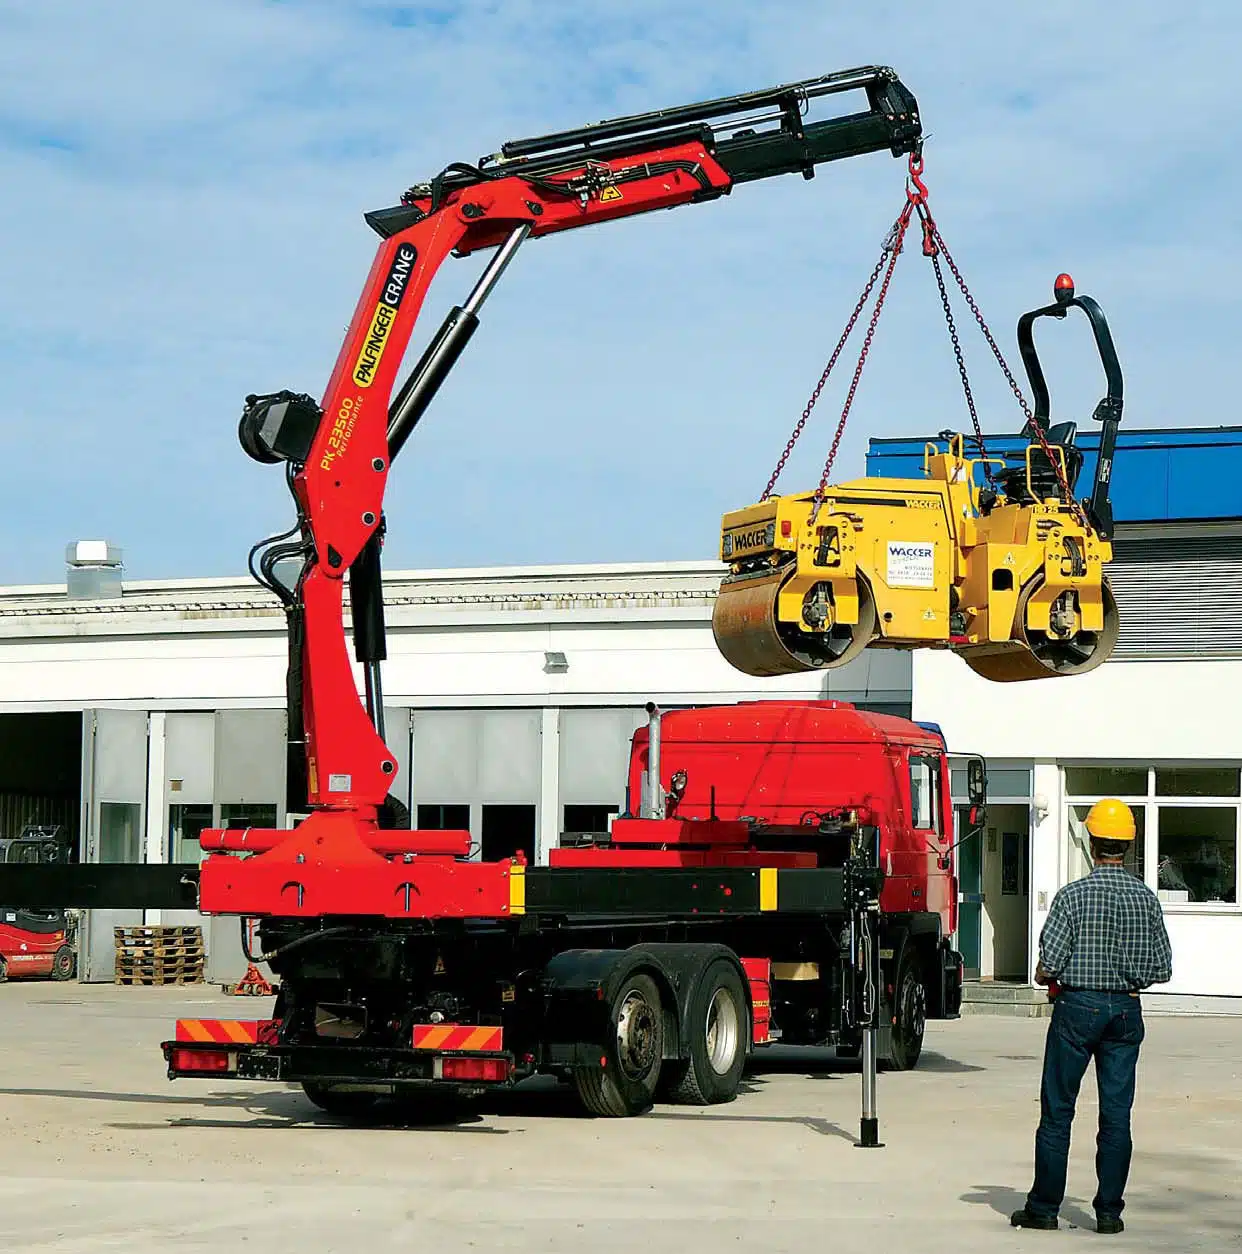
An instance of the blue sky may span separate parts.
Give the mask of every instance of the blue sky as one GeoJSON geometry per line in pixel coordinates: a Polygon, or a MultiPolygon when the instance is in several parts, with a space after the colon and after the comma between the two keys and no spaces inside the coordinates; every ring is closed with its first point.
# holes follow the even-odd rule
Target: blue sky
{"type": "MultiPolygon", "coordinates": [[[[1235,50],[1242,44],[1242,9],[1212,1],[1108,3],[889,3],[461,0],[422,4],[236,0],[186,3],[0,0],[0,365],[5,385],[1,584],[59,580],[67,541],[100,536],[123,546],[129,578],[236,574],[253,539],[289,524],[280,471],[249,462],[235,440],[243,395],[287,386],[320,395],[377,243],[360,216],[456,159],[474,159],[510,138],[872,63],[892,64],[918,97],[928,135],[926,175],[942,230],[1011,358],[1017,314],[1049,298],[1052,277],[1066,268],[1108,311],[1127,375],[1127,427],[1232,424],[1242,235],[1236,146],[1242,111],[1235,50]]],[[[883,154],[824,166],[812,183],[793,177],[745,186],[725,201],[551,238],[523,249],[484,313],[480,332],[389,478],[387,567],[712,557],[720,513],[756,499],[857,295],[903,194],[902,164],[883,154]]],[[[838,465],[838,478],[861,474],[867,437],[923,433],[967,422],[931,275],[916,248],[903,258],[838,465]]],[[[1043,336],[1055,402],[1085,423],[1101,390],[1084,325],[1043,336]]],[[[853,360],[844,361],[781,484],[790,491],[816,481],[853,360]]],[[[1022,417],[959,311],[987,429],[1016,430],[1022,417]]],[[[479,271],[479,259],[448,263],[434,285],[410,359],[479,271]]]]}

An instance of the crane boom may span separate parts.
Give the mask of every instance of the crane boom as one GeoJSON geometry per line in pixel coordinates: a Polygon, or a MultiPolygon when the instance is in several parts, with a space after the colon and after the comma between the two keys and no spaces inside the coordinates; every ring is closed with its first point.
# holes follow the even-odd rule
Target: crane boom
{"type": "MultiPolygon", "coordinates": [[[[820,163],[885,149],[897,157],[916,150],[922,135],[916,101],[891,69],[875,66],[507,143],[475,164],[456,163],[405,193],[400,204],[365,215],[382,240],[322,400],[289,391],[249,397],[238,430],[244,449],[259,461],[285,463],[298,514],[296,529],[277,539],[251,571],[284,601],[288,617],[289,809],[312,811],[306,825],[326,844],[315,845],[317,863],[385,862],[368,849],[377,826],[404,826],[409,820],[389,794],[398,765],[384,738],[380,664],[386,655],[380,561],[384,529],[383,498],[389,468],[477,327],[480,308],[521,244],[529,238],[725,196],[739,183],[795,172],[809,178],[820,163]],[[467,301],[454,307],[395,396],[397,374],[428,288],[446,258],[496,249],[467,301]],[[864,93],[865,109],[818,121],[806,120],[811,100],[853,91],[864,93]],[[355,656],[364,669],[366,702],[359,697],[347,645],[343,601],[348,571],[355,656]],[[297,579],[284,583],[275,573],[280,560],[298,562],[297,579]]],[[[260,914],[282,909],[279,864],[304,837],[287,837],[268,853],[203,869],[201,896],[206,911],[260,914]]],[[[331,902],[315,901],[320,913],[387,911],[390,891],[376,887],[351,896],[337,874],[331,902]]]]}

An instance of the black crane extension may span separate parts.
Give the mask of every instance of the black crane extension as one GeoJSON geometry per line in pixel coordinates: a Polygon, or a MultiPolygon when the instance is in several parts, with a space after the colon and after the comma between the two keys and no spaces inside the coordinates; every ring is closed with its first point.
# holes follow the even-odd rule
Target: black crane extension
{"type": "MultiPolygon", "coordinates": [[[[559,184],[556,175],[581,170],[584,165],[698,139],[736,184],[794,172],[811,179],[817,164],[887,149],[896,157],[915,151],[923,140],[917,101],[890,67],[870,66],[690,105],[627,116],[545,135],[505,142],[499,151],[473,163],[453,163],[428,183],[415,185],[404,196],[402,205],[370,212],[364,218],[385,239],[424,216],[413,201],[431,196],[433,212],[448,192],[516,174],[570,194],[589,173],[559,184]],[[807,123],[803,116],[812,99],[858,90],[866,92],[867,110],[807,123]]],[[[704,184],[703,200],[728,194],[704,184]]],[[[644,178],[656,171],[641,167],[644,178]]]]}

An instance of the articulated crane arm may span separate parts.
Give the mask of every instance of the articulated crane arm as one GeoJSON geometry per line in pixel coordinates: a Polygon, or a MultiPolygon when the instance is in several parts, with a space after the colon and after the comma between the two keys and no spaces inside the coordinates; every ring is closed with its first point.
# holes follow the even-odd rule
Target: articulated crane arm
{"type": "Polygon", "coordinates": [[[288,619],[289,809],[312,813],[296,832],[204,832],[204,849],[260,851],[258,858],[208,858],[201,875],[201,909],[214,914],[407,914],[393,866],[378,855],[383,829],[408,826],[408,816],[389,794],[398,766],[384,739],[380,664],[386,655],[380,570],[384,493],[389,469],[477,326],[479,309],[519,247],[529,238],[728,195],[737,184],[794,172],[810,178],[821,163],[887,149],[896,157],[918,150],[922,135],[916,101],[890,68],[867,67],[761,91],[610,121],[508,144],[475,164],[452,164],[430,182],[411,187],[398,205],[365,215],[382,240],[321,403],[291,391],[248,397],[238,433],[245,450],[260,462],[285,462],[299,520],[292,530],[255,546],[251,572],[285,602],[288,619]],[[445,258],[496,249],[465,304],[454,307],[394,397],[397,374],[426,292],[445,258]],[[807,122],[810,100],[855,90],[865,93],[866,109],[842,116],[807,122]],[[366,705],[359,698],[347,646],[343,598],[348,571],[355,652],[366,679],[366,705]],[[275,569],[282,562],[299,566],[296,581],[284,583],[275,569]],[[373,874],[340,874],[351,863],[373,874]],[[291,860],[300,861],[296,877],[286,874],[291,860]]]}

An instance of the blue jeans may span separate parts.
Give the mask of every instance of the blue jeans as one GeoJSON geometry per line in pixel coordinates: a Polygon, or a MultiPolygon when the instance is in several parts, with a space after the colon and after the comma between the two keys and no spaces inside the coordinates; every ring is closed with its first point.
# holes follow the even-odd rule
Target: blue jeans
{"type": "Polygon", "coordinates": [[[1099,1098],[1096,1168],[1098,1186],[1093,1205],[1099,1218],[1119,1218],[1124,1208],[1124,1195],[1132,1154],[1130,1118],[1135,1092],[1137,1060],[1145,1032],[1140,999],[1122,994],[1062,990],[1056,998],[1046,1042],[1041,1091],[1041,1119],[1036,1136],[1034,1185],[1027,1198],[1027,1210],[1034,1215],[1055,1218],[1064,1199],[1072,1123],[1079,1089],[1089,1062],[1094,1057],[1099,1098]]]}

